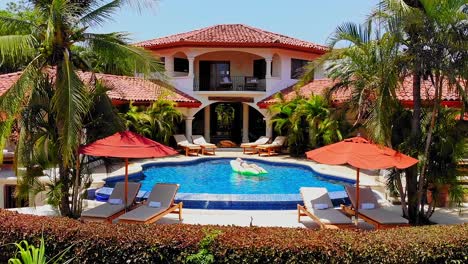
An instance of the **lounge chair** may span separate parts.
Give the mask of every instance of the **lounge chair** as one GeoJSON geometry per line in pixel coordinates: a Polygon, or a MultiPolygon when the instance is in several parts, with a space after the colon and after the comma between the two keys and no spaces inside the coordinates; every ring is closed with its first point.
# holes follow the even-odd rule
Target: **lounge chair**
{"type": "Polygon", "coordinates": [[[322,229],[329,228],[354,228],[356,227],[352,222],[350,218],[346,216],[340,209],[335,209],[330,198],[328,194],[327,189],[323,188],[307,187],[301,187],[300,191],[304,204],[304,206],[297,204],[298,214],[298,222],[302,221],[301,220],[301,216],[308,216],[316,222],[322,229]]]}
{"type": "Polygon", "coordinates": [[[277,151],[281,149],[286,141],[286,137],[284,136],[277,136],[274,141],[270,144],[262,144],[257,146],[256,148],[258,152],[258,155],[261,156],[262,154],[266,154],[269,156],[274,153],[278,153],[277,151]]]}
{"type": "Polygon", "coordinates": [[[84,221],[90,221],[107,222],[112,223],[113,220],[124,213],[126,209],[131,207],[134,203],[137,195],[142,184],[133,182],[128,182],[127,204],[125,206],[125,182],[117,182],[107,202],[94,208],[87,210],[82,213],[81,218],[84,221]]]}
{"type": "MultiPolygon", "coordinates": [[[[408,220],[404,218],[397,213],[388,210],[381,206],[378,202],[371,188],[369,187],[360,188],[360,193],[359,206],[358,217],[369,223],[373,225],[378,229],[386,228],[390,228],[404,226],[408,226],[409,224],[408,220]]],[[[345,189],[351,202],[352,206],[341,206],[344,212],[350,215],[355,215],[355,208],[357,208],[356,195],[356,188],[352,186],[345,186],[345,189]]]]}
{"type": "Polygon", "coordinates": [[[239,146],[242,148],[243,148],[243,153],[246,154],[255,154],[257,150],[256,148],[258,145],[262,145],[267,144],[270,139],[271,138],[264,136],[262,136],[255,141],[256,142],[243,143],[239,146]]]}
{"type": "Polygon", "coordinates": [[[202,135],[193,135],[192,138],[193,143],[200,146],[202,151],[202,155],[209,154],[215,155],[215,151],[217,147],[215,144],[209,143],[208,143],[202,135]]]}
{"type": "Polygon", "coordinates": [[[187,156],[191,154],[194,154],[198,156],[198,154],[201,149],[200,145],[193,144],[189,142],[185,136],[186,135],[180,134],[175,134],[177,135],[173,135],[173,136],[176,141],[178,146],[182,148],[185,152],[186,157],[187,156]]]}
{"type": "Polygon", "coordinates": [[[169,184],[157,183],[153,188],[149,196],[147,201],[142,205],[127,213],[122,215],[118,218],[119,222],[128,223],[153,223],[159,220],[164,216],[170,213],[178,213],[180,222],[182,219],[182,202],[175,204],[174,199],[179,187],[179,184],[169,184]]]}

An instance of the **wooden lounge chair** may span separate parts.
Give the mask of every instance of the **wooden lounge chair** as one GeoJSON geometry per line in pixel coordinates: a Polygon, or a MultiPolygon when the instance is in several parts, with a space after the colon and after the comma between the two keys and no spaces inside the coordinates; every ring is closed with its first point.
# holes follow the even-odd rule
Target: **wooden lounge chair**
{"type": "Polygon", "coordinates": [[[126,208],[130,208],[134,203],[137,195],[142,184],[133,182],[128,182],[127,204],[125,205],[124,191],[125,187],[125,182],[117,182],[107,202],[94,208],[84,211],[81,216],[81,220],[88,222],[94,221],[97,222],[107,222],[112,223],[113,220],[124,213],[126,208]],[[120,199],[120,203],[118,202],[120,199]]]}
{"type": "Polygon", "coordinates": [[[209,154],[211,155],[215,155],[215,151],[217,147],[215,144],[209,143],[208,143],[202,135],[193,135],[192,138],[193,143],[200,146],[202,151],[202,155],[209,154]]]}
{"type": "Polygon", "coordinates": [[[256,148],[258,152],[258,155],[261,156],[262,154],[266,154],[269,156],[271,156],[271,154],[278,154],[278,152],[283,146],[286,141],[286,137],[284,136],[277,136],[274,141],[270,144],[266,144],[258,145],[256,148]]]}
{"type": "Polygon", "coordinates": [[[185,136],[186,135],[180,134],[175,134],[177,135],[173,135],[173,136],[177,143],[177,146],[182,148],[185,152],[186,157],[187,156],[193,154],[197,155],[198,157],[198,154],[201,149],[200,145],[193,144],[189,142],[185,136]]]}
{"type": "Polygon", "coordinates": [[[153,188],[149,196],[147,201],[142,205],[127,213],[122,215],[118,218],[119,222],[128,223],[147,223],[145,224],[153,223],[159,220],[166,215],[170,213],[178,213],[180,222],[182,219],[182,209],[183,203],[181,202],[177,204],[174,203],[174,199],[179,187],[179,184],[169,184],[157,183],[153,188]]]}
{"type": "MultiPolygon", "coordinates": [[[[369,223],[373,225],[378,229],[398,227],[405,226],[409,226],[409,221],[396,213],[388,210],[381,206],[378,202],[371,188],[369,187],[360,188],[360,193],[358,217],[369,223]],[[362,208],[372,204],[373,209],[368,209],[362,208]]],[[[346,206],[342,205],[341,207],[345,213],[351,215],[355,215],[355,209],[357,205],[356,200],[356,188],[352,186],[345,186],[345,189],[352,204],[351,206],[346,206]]]]}
{"type": "Polygon", "coordinates": [[[298,222],[302,221],[301,220],[301,216],[307,216],[314,220],[322,229],[329,228],[354,228],[356,227],[352,222],[350,218],[346,216],[340,209],[335,209],[330,198],[328,194],[327,189],[323,188],[307,187],[301,187],[300,191],[304,204],[304,206],[297,204],[298,214],[298,222]]]}
{"type": "Polygon", "coordinates": [[[243,154],[255,154],[257,150],[256,148],[258,145],[262,145],[267,144],[270,139],[271,138],[264,136],[262,136],[255,141],[256,142],[243,143],[239,146],[242,148],[243,148],[243,154]]]}

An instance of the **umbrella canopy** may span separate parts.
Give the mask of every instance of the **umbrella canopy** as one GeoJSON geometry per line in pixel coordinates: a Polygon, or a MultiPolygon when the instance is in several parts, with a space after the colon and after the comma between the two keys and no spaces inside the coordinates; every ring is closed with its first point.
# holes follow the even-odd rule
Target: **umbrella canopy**
{"type": "MultiPolygon", "coordinates": [[[[78,152],[81,154],[96,156],[123,158],[125,159],[125,188],[124,195],[125,204],[127,204],[128,184],[128,158],[150,158],[163,157],[177,154],[178,152],[172,148],[149,139],[131,131],[125,131],[123,132],[118,132],[110,136],[80,147],[78,152]]],[[[79,159],[77,159],[77,167],[79,167],[79,159]]]]}
{"type": "Polygon", "coordinates": [[[359,175],[360,169],[382,169],[393,168],[404,169],[412,166],[419,162],[418,160],[387,147],[377,145],[370,142],[364,138],[359,136],[357,137],[349,138],[337,143],[325,146],[321,148],[306,152],[307,158],[323,164],[336,165],[340,165],[349,164],[357,169],[356,184],[356,200],[357,208],[355,208],[356,222],[357,222],[359,207],[359,175]]]}
{"type": "Polygon", "coordinates": [[[118,132],[110,136],[80,147],[79,153],[94,156],[100,156],[122,158],[150,158],[163,157],[177,154],[177,151],[172,148],[159,143],[130,131],[125,131],[123,132],[118,132]]]}
{"type": "Polygon", "coordinates": [[[332,165],[339,165],[348,164],[356,168],[365,169],[379,169],[394,168],[402,169],[410,167],[417,163],[419,160],[403,154],[390,148],[370,143],[367,139],[358,136],[358,137],[349,138],[337,143],[329,145],[307,152],[306,151],[307,158],[314,160],[320,163],[332,165]]]}

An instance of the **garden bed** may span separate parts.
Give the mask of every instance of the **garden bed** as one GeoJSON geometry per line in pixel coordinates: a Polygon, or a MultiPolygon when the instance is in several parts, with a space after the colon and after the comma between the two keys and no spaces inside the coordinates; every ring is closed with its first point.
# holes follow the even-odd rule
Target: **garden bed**
{"type": "Polygon", "coordinates": [[[45,239],[47,256],[55,255],[69,246],[74,245],[66,254],[66,258],[74,257],[75,263],[183,263],[189,255],[196,253],[199,249],[198,244],[205,236],[206,230],[218,230],[222,232],[209,247],[216,263],[371,263],[441,263],[458,261],[462,263],[468,261],[468,225],[412,227],[375,231],[325,230],[320,231],[294,228],[232,227],[189,225],[178,224],[170,225],[114,225],[95,223],[87,223],[60,217],[45,217],[24,215],[0,209],[0,263],[6,263],[8,259],[15,254],[15,247],[7,244],[25,239],[38,244],[42,233],[45,239]]]}

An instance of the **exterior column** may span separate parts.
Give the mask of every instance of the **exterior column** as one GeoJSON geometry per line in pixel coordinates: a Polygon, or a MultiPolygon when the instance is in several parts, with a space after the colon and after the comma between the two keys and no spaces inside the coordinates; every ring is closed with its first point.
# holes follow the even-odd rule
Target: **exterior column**
{"type": "Polygon", "coordinates": [[[207,141],[210,142],[210,122],[211,124],[210,115],[210,105],[209,105],[204,108],[204,136],[207,141]]]}
{"type": "Polygon", "coordinates": [[[242,110],[243,115],[242,122],[243,120],[242,135],[242,143],[249,142],[249,136],[248,138],[249,132],[249,105],[244,103],[243,106],[243,112],[242,110]]]}
{"type": "Polygon", "coordinates": [[[171,54],[171,56],[166,56],[165,59],[165,71],[167,76],[169,77],[173,77],[174,75],[174,58],[171,54]]]}
{"type": "Polygon", "coordinates": [[[185,117],[185,135],[188,141],[191,142],[192,142],[192,122],[194,118],[195,117],[185,117]]]}
{"type": "Polygon", "coordinates": [[[194,76],[194,63],[195,57],[188,57],[189,67],[188,77],[189,77],[193,78],[194,76]]]}
{"type": "Polygon", "coordinates": [[[272,69],[272,58],[265,58],[266,64],[266,73],[265,78],[268,79],[272,77],[271,73],[272,69]]]}
{"type": "Polygon", "coordinates": [[[265,136],[270,138],[271,139],[273,135],[273,130],[272,126],[271,119],[270,117],[266,117],[264,118],[266,126],[265,136]]]}

